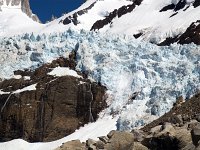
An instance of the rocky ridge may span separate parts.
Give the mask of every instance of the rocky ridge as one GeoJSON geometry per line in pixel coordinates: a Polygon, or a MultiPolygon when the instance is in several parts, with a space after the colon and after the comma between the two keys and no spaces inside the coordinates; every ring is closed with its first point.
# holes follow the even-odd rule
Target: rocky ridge
{"type": "Polygon", "coordinates": [[[165,40],[159,44],[158,45],[160,46],[169,45],[173,43],[186,44],[194,43],[195,44],[200,45],[200,35],[199,37],[200,29],[200,20],[196,20],[198,21],[192,23],[183,34],[179,35],[175,37],[170,37],[165,40]]]}

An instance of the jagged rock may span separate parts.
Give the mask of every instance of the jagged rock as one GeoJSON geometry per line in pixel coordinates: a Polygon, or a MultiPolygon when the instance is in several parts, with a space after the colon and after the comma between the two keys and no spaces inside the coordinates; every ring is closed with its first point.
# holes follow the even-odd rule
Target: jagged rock
{"type": "Polygon", "coordinates": [[[168,38],[159,44],[158,45],[160,46],[169,45],[176,42],[180,44],[186,44],[193,43],[199,45],[200,45],[200,39],[199,35],[200,31],[200,20],[196,20],[198,21],[192,23],[183,34],[180,35],[172,38],[173,37],[169,38],[168,38]]]}
{"type": "Polygon", "coordinates": [[[131,131],[131,133],[132,133],[134,137],[134,141],[140,142],[144,139],[144,135],[143,131],[134,129],[134,130],[131,131]]]}
{"type": "Polygon", "coordinates": [[[188,145],[188,143],[190,143],[192,141],[190,131],[188,130],[184,127],[182,128],[177,128],[175,131],[175,135],[178,141],[179,141],[178,144],[179,149],[181,149],[188,145]]]}
{"type": "Polygon", "coordinates": [[[151,129],[151,134],[146,137],[142,142],[142,144],[151,149],[160,150],[160,149],[165,150],[174,150],[178,148],[178,140],[175,136],[175,130],[173,126],[169,123],[165,123],[165,124],[157,126],[151,129]]]}
{"type": "Polygon", "coordinates": [[[165,123],[165,124],[161,126],[161,131],[158,133],[156,133],[158,134],[153,136],[157,136],[166,135],[175,136],[175,130],[171,123],[165,123]]]}
{"type": "Polygon", "coordinates": [[[200,114],[197,114],[196,117],[196,119],[199,123],[200,121],[200,114]]]}
{"type": "Polygon", "coordinates": [[[190,130],[194,129],[195,128],[200,128],[200,123],[195,120],[190,120],[192,121],[188,123],[188,127],[186,127],[190,130]]]}
{"type": "Polygon", "coordinates": [[[5,5],[9,6],[11,3],[11,6],[20,6],[23,13],[24,12],[26,14],[35,21],[40,22],[39,17],[38,19],[37,15],[33,14],[31,9],[30,8],[29,0],[2,0],[0,3],[0,10],[1,12],[1,7],[5,2],[5,5]]]}
{"type": "Polygon", "coordinates": [[[116,131],[112,131],[111,136],[110,135],[107,137],[111,137],[108,142],[109,143],[105,144],[104,148],[107,150],[126,150],[133,149],[134,143],[134,138],[133,134],[126,132],[116,131]]]}
{"type": "Polygon", "coordinates": [[[88,150],[97,150],[96,146],[92,145],[89,147],[88,146],[88,150]]]}
{"type": "Polygon", "coordinates": [[[113,134],[114,136],[115,130],[110,131],[107,135],[107,136],[109,139],[112,138],[113,134]]]}
{"type": "Polygon", "coordinates": [[[162,136],[147,138],[143,141],[142,140],[142,144],[146,146],[150,149],[159,150],[177,150],[178,148],[178,141],[175,137],[168,135],[160,135],[162,136]]]}
{"type": "Polygon", "coordinates": [[[173,124],[183,125],[183,120],[181,115],[174,115],[169,118],[169,122],[173,124]]]}
{"type": "Polygon", "coordinates": [[[192,143],[188,143],[186,147],[185,145],[184,149],[183,147],[182,150],[199,150],[197,149],[196,148],[192,143]]]}
{"type": "MultiPolygon", "coordinates": [[[[73,68],[74,66],[73,62],[65,61],[62,57],[57,61],[55,61],[51,64],[47,64],[38,68],[35,72],[31,73],[31,80],[17,79],[4,80],[4,81],[0,83],[0,88],[4,91],[9,93],[12,91],[18,90],[33,84],[37,84],[36,89],[31,91],[26,91],[16,94],[4,94],[0,96],[0,141],[6,141],[14,139],[21,138],[31,142],[46,141],[50,141],[59,139],[72,133],[78,128],[86,123],[91,121],[95,121],[98,117],[99,112],[106,107],[106,102],[104,98],[105,88],[101,86],[96,83],[92,83],[87,79],[70,76],[56,77],[46,75],[51,70],[48,68],[59,66],[63,66],[73,68]]],[[[18,73],[20,74],[20,70],[18,73]]]]}
{"type": "Polygon", "coordinates": [[[74,25],[78,25],[79,24],[78,17],[79,16],[80,16],[86,13],[94,6],[96,2],[93,3],[88,7],[82,10],[80,10],[71,15],[67,17],[63,20],[60,21],[65,25],[69,25],[67,24],[73,23],[74,25]]]}
{"type": "Polygon", "coordinates": [[[57,150],[86,150],[86,148],[84,144],[79,141],[81,140],[74,140],[72,141],[71,141],[64,143],[58,148],[54,149],[57,150]]]}
{"type": "Polygon", "coordinates": [[[161,125],[151,128],[150,133],[152,134],[156,134],[160,132],[161,130],[162,125],[161,125]]]}
{"type": "Polygon", "coordinates": [[[104,142],[101,141],[97,141],[95,145],[97,149],[104,149],[104,144],[105,146],[104,142]]]}
{"type": "Polygon", "coordinates": [[[97,20],[93,25],[91,28],[91,30],[98,30],[104,27],[104,26],[109,24],[113,22],[111,21],[116,17],[120,17],[128,13],[132,12],[135,8],[136,6],[141,4],[142,0],[134,0],[132,4],[125,6],[120,7],[119,9],[115,9],[114,11],[110,12],[110,14],[103,19],[101,20],[97,20]]]}
{"type": "Polygon", "coordinates": [[[100,136],[102,137],[98,137],[100,141],[104,142],[106,144],[108,141],[109,140],[108,137],[104,136],[100,136]]]}
{"type": "Polygon", "coordinates": [[[182,118],[184,122],[189,122],[191,119],[192,118],[188,115],[183,115],[182,118]]]}
{"type": "Polygon", "coordinates": [[[200,137],[200,128],[194,128],[196,129],[192,129],[191,133],[192,139],[194,145],[197,146],[199,145],[200,137]]]}
{"type": "Polygon", "coordinates": [[[97,142],[94,140],[89,138],[86,142],[86,145],[89,147],[95,144],[97,142]]]}
{"type": "Polygon", "coordinates": [[[200,1],[199,0],[195,0],[195,3],[194,1],[193,5],[195,9],[196,7],[200,6],[200,1]]]}

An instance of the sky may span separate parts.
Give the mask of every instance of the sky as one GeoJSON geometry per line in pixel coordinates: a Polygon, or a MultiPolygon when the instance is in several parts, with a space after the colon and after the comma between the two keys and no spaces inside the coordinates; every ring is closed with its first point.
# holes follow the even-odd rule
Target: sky
{"type": "Polygon", "coordinates": [[[79,7],[84,1],[85,0],[30,0],[31,10],[32,8],[33,13],[37,14],[37,15],[43,24],[44,23],[47,21],[51,20],[52,16],[53,15],[57,17],[59,17],[64,13],[70,12],[71,11],[79,7]]]}

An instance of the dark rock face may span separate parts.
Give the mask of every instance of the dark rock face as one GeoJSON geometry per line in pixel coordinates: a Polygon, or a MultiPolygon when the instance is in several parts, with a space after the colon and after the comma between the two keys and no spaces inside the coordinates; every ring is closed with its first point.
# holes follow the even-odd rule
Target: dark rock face
{"type": "MultiPolygon", "coordinates": [[[[184,11],[188,9],[191,5],[188,5],[186,0],[179,0],[179,1],[176,5],[174,4],[170,4],[164,7],[159,11],[161,12],[170,10],[174,10],[176,12],[182,9],[185,8],[184,11]]],[[[195,9],[197,7],[200,6],[200,1],[199,0],[195,0],[192,5],[193,5],[195,9]]],[[[177,13],[174,14],[176,15],[177,13]]]]}
{"type": "Polygon", "coordinates": [[[186,4],[186,0],[180,0],[175,7],[174,11],[177,11],[184,8],[185,7],[187,3],[186,4]]]}
{"type": "Polygon", "coordinates": [[[172,4],[168,5],[162,8],[160,11],[161,12],[169,10],[173,10],[174,9],[176,5],[172,4]]]}
{"type": "Polygon", "coordinates": [[[188,44],[193,43],[199,45],[200,45],[200,35],[199,37],[200,29],[200,22],[199,20],[191,24],[183,34],[175,37],[173,38],[168,38],[159,44],[158,45],[160,46],[169,45],[173,43],[177,43],[176,42],[180,44],[188,44]]]}
{"type": "Polygon", "coordinates": [[[196,128],[191,131],[192,140],[194,145],[197,146],[199,145],[200,137],[200,128],[196,128]]]}
{"type": "Polygon", "coordinates": [[[78,23],[78,16],[80,16],[88,12],[88,10],[89,10],[94,6],[96,2],[93,3],[88,7],[82,10],[76,12],[71,16],[66,17],[63,21],[62,19],[61,22],[65,25],[69,25],[67,24],[73,23],[74,25],[78,25],[79,21],[78,23]]]}
{"type": "Polygon", "coordinates": [[[180,149],[178,147],[178,140],[176,138],[166,135],[168,136],[161,135],[163,136],[157,137],[153,137],[149,140],[149,144],[148,148],[150,149],[157,150],[176,150],[180,149]]]}
{"type": "Polygon", "coordinates": [[[22,138],[30,142],[47,141],[51,141],[59,139],[72,133],[81,126],[89,122],[95,121],[98,117],[99,112],[106,107],[106,104],[104,96],[105,92],[105,88],[95,83],[91,83],[88,79],[82,78],[78,78],[71,76],[55,77],[47,75],[51,67],[60,66],[66,66],[73,68],[75,64],[72,61],[61,58],[49,64],[47,64],[41,67],[34,72],[26,71],[24,72],[20,71],[16,71],[15,74],[27,75],[31,75],[31,80],[17,79],[6,80],[0,83],[0,89],[11,94],[6,94],[0,95],[0,140],[1,142],[19,138],[22,138]],[[29,86],[27,85],[37,84],[36,89],[32,91],[26,91],[15,94],[10,92],[29,86]]]}
{"type": "Polygon", "coordinates": [[[195,0],[195,3],[194,1],[193,5],[195,8],[199,6],[200,6],[200,1],[199,0],[195,0]]]}
{"type": "Polygon", "coordinates": [[[96,21],[93,25],[91,29],[92,30],[98,30],[102,28],[106,25],[110,23],[112,23],[112,21],[115,17],[119,17],[119,18],[128,13],[132,12],[132,10],[137,6],[135,5],[140,5],[142,1],[143,0],[134,0],[132,4],[131,5],[123,6],[118,9],[116,9],[107,16],[106,15],[105,19],[96,21]]]}

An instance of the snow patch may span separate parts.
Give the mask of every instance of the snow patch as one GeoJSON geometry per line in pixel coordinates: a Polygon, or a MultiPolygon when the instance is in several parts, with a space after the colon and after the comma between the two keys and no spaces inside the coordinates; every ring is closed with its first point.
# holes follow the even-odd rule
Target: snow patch
{"type": "Polygon", "coordinates": [[[78,75],[76,71],[72,70],[68,67],[58,67],[54,68],[50,73],[49,71],[48,75],[60,77],[63,76],[73,76],[79,78],[83,78],[79,75],[78,75]]]}
{"type": "Polygon", "coordinates": [[[100,119],[93,123],[88,124],[78,130],[77,130],[72,134],[66,137],[56,141],[50,142],[44,143],[46,142],[40,143],[29,143],[23,140],[19,139],[18,139],[3,143],[0,144],[0,149],[3,150],[13,150],[13,147],[15,147],[15,150],[53,150],[58,147],[62,145],[62,143],[66,143],[65,142],[77,139],[80,139],[82,143],[83,142],[84,142],[89,138],[91,138],[97,140],[98,138],[98,137],[107,135],[111,130],[116,130],[116,119],[117,118],[113,119],[109,117],[108,118],[100,119]]]}
{"type": "Polygon", "coordinates": [[[15,94],[20,93],[27,91],[32,91],[36,90],[36,88],[37,84],[34,84],[29,86],[22,88],[24,89],[19,89],[11,93],[15,94]]]}

